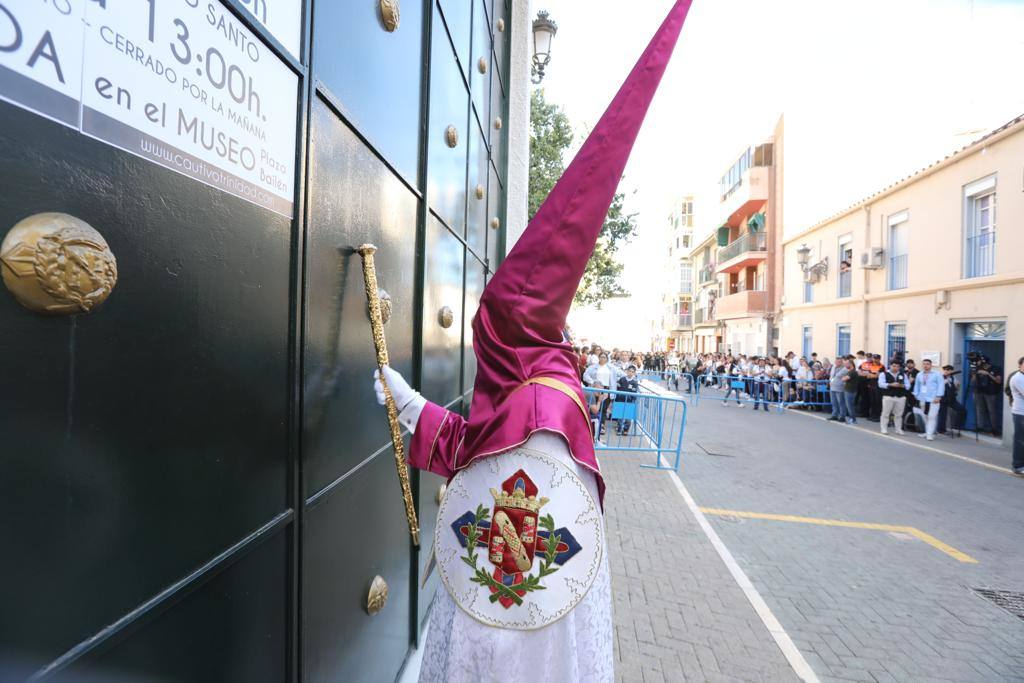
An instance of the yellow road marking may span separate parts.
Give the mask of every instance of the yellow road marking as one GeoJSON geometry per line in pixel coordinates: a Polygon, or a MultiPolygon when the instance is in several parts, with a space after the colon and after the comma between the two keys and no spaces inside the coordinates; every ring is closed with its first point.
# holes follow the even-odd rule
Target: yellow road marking
{"type": "Polygon", "coordinates": [[[799,516],[740,511],[716,508],[700,507],[700,511],[707,515],[744,518],[810,524],[825,526],[853,528],[894,532],[909,534],[929,545],[961,562],[977,564],[977,560],[961,551],[914,527],[909,526],[893,525],[807,517],[799,516]]]}

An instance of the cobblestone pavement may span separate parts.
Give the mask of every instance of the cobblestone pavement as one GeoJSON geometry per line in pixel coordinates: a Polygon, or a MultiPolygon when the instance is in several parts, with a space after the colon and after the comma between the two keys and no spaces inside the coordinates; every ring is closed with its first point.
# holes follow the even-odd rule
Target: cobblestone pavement
{"type": "Polygon", "coordinates": [[[601,463],[607,481],[606,520],[613,588],[617,677],[621,681],[650,683],[656,681],[797,681],[781,651],[691,513],[666,472],[639,468],[639,456],[617,454],[603,457],[601,463]]]}
{"type": "MultiPolygon", "coordinates": [[[[699,506],[717,510],[707,517],[820,679],[866,681],[1024,681],[1024,621],[983,599],[970,589],[984,587],[1024,593],[1024,480],[992,468],[943,455],[861,430],[798,415],[757,412],[704,399],[689,412],[681,477],[699,506]],[[833,521],[912,527],[937,540],[932,546],[906,531],[838,526],[833,521]],[[808,518],[803,520],[752,518],[727,511],[808,518]],[[962,561],[943,550],[943,546],[973,558],[977,563],[962,561]]],[[[990,446],[987,452],[965,438],[962,445],[950,439],[926,444],[993,463],[1009,457],[1007,452],[990,446]]],[[[646,476],[604,459],[613,475],[611,490],[626,478],[660,491],[646,476]]],[[[613,501],[615,531],[632,516],[617,496],[613,501]]],[[[623,545],[616,575],[631,582],[628,547],[623,545]]],[[[747,662],[773,681],[779,668],[753,657],[747,662]]],[[[660,511],[673,533],[685,515],[660,511]]],[[[635,651],[623,647],[620,630],[620,657],[635,651]]],[[[629,583],[627,600],[633,600],[633,583],[629,583]]],[[[689,555],[684,545],[673,552],[689,555]]],[[[661,520],[652,511],[651,524],[661,520]]]]}

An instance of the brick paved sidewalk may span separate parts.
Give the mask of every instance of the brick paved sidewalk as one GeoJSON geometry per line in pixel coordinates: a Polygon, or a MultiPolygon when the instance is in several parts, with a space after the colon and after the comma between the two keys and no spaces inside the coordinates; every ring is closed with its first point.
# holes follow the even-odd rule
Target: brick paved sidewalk
{"type": "Polygon", "coordinates": [[[642,456],[614,454],[602,456],[601,464],[608,487],[606,499],[606,521],[612,578],[617,680],[648,683],[655,681],[799,681],[765,626],[690,511],[667,472],[638,468],[642,456]]]}

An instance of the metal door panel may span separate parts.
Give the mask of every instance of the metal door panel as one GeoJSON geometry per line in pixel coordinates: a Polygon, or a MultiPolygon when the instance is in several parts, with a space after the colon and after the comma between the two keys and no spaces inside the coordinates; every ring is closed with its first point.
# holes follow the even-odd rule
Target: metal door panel
{"type": "Polygon", "coordinates": [[[463,244],[432,216],[428,216],[426,229],[422,345],[422,383],[421,391],[426,398],[443,407],[461,395],[460,374],[461,362],[464,249],[463,244]],[[442,309],[446,309],[452,317],[447,327],[442,319],[442,309]]]}
{"type": "Polygon", "coordinates": [[[304,661],[304,680],[310,683],[346,681],[387,681],[395,679],[410,645],[410,578],[411,546],[391,450],[380,454],[356,471],[318,505],[307,510],[304,521],[303,562],[303,606],[302,617],[304,661]],[[370,581],[379,574],[388,585],[388,600],[380,612],[371,616],[365,610],[370,581]]]}
{"type": "Polygon", "coordinates": [[[472,0],[437,0],[444,21],[437,20],[439,15],[435,15],[434,40],[440,42],[445,34],[436,32],[439,25],[442,29],[446,26],[463,74],[468,79],[471,61],[470,57],[472,0]]]}
{"type": "MultiPolygon", "coordinates": [[[[492,33],[494,46],[494,64],[496,71],[504,76],[507,75],[507,48],[509,36],[509,13],[502,0],[496,0],[491,8],[490,21],[490,28],[492,33]]],[[[485,0],[489,5],[491,0],[485,0]]]]}
{"type": "Polygon", "coordinates": [[[487,257],[489,270],[493,273],[497,268],[503,254],[502,245],[504,230],[504,190],[498,179],[496,172],[493,167],[489,169],[488,204],[487,257]]]}
{"type": "Polygon", "coordinates": [[[489,105],[491,76],[493,69],[493,57],[491,37],[487,16],[483,10],[483,4],[478,0],[474,0],[472,51],[470,74],[470,85],[472,100],[477,112],[483,121],[487,120],[489,105]]]}
{"type": "Polygon", "coordinates": [[[375,242],[378,283],[392,297],[392,313],[385,330],[392,365],[408,377],[411,371],[415,241],[418,199],[322,101],[314,104],[311,126],[310,202],[306,252],[306,335],[304,348],[303,447],[306,497],[335,481],[389,441],[387,425],[372,388],[372,372],[377,364],[368,317],[360,257],[351,250],[363,242],[375,242]]]}
{"type": "Polygon", "coordinates": [[[485,265],[472,254],[467,252],[464,327],[463,382],[463,393],[473,390],[477,369],[477,364],[473,346],[472,321],[479,307],[479,301],[484,287],[485,265]]]}
{"type": "Polygon", "coordinates": [[[0,102],[0,149],[5,150],[0,185],[9,189],[0,200],[0,227],[4,231],[30,214],[63,211],[90,223],[104,235],[117,259],[120,280],[106,304],[86,316],[42,317],[19,306],[5,289],[0,289],[0,418],[5,453],[0,462],[0,548],[19,561],[7,564],[6,580],[0,583],[0,604],[18,620],[0,620],[0,659],[14,653],[46,662],[93,635],[286,508],[286,412],[290,220],[0,102]]]}
{"type": "Polygon", "coordinates": [[[431,65],[431,96],[428,132],[428,177],[427,194],[430,207],[441,217],[456,234],[465,235],[466,181],[467,149],[470,132],[468,125],[469,119],[468,93],[439,19],[434,17],[431,65]],[[455,131],[451,137],[448,131],[455,131]]]}
{"type": "Polygon", "coordinates": [[[231,566],[164,611],[155,614],[115,641],[92,652],[51,680],[72,683],[136,683],[182,681],[193,683],[279,683],[287,679],[287,590],[287,534],[280,530],[274,537],[265,540],[231,566]]]}
{"type": "Polygon", "coordinates": [[[483,137],[477,125],[473,122],[470,126],[469,146],[467,226],[466,235],[467,244],[477,255],[484,257],[486,247],[487,213],[489,154],[483,137]]]}
{"type": "MultiPolygon", "coordinates": [[[[417,623],[424,625],[432,601],[437,590],[445,590],[441,584],[436,567],[424,583],[424,573],[429,561],[429,556],[434,544],[437,515],[439,507],[438,496],[446,482],[446,478],[422,470],[419,474],[419,509],[421,532],[421,547],[417,560],[417,623]]],[[[461,401],[449,407],[451,411],[461,415],[461,401]]]]}
{"type": "Polygon", "coordinates": [[[420,120],[423,2],[402,2],[398,28],[391,33],[385,29],[376,2],[345,2],[329,1],[315,3],[313,66],[317,80],[343,105],[346,118],[411,184],[417,180],[420,120]]]}
{"type": "Polygon", "coordinates": [[[506,126],[507,98],[501,82],[500,73],[496,72],[492,80],[490,113],[488,126],[489,144],[491,151],[492,162],[498,171],[501,182],[505,183],[507,124],[506,126]]]}

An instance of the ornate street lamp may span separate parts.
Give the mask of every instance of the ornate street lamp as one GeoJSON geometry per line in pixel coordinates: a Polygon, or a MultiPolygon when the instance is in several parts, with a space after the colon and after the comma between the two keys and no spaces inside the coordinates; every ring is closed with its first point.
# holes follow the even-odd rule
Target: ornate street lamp
{"type": "Polygon", "coordinates": [[[806,244],[802,244],[796,251],[797,261],[805,275],[805,280],[809,282],[815,282],[823,277],[827,277],[828,269],[828,256],[817,263],[809,266],[811,249],[806,244]]]}
{"type": "Polygon", "coordinates": [[[551,46],[558,27],[556,23],[550,19],[547,10],[541,10],[533,23],[533,32],[534,48],[531,71],[531,82],[538,85],[544,78],[544,70],[550,60],[551,46]]]}

